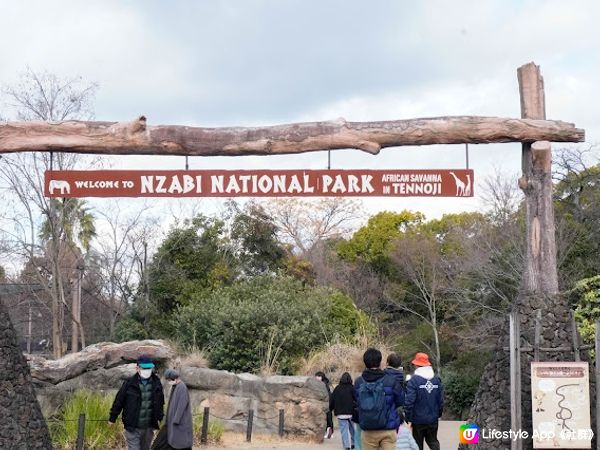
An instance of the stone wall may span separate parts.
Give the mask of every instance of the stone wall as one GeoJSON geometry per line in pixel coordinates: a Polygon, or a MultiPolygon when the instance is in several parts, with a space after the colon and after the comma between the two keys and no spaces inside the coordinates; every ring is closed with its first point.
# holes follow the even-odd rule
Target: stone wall
{"type": "Polygon", "coordinates": [[[227,420],[221,421],[230,430],[245,431],[249,409],[254,410],[254,431],[273,434],[278,433],[278,418],[280,409],[284,410],[285,422],[284,433],[310,438],[319,441],[323,439],[325,428],[326,413],[328,409],[328,397],[324,383],[312,377],[270,376],[265,378],[247,374],[233,374],[228,372],[197,368],[183,368],[180,375],[190,389],[193,404],[199,407],[210,406],[210,413],[227,420]]]}
{"type": "MultiPolygon", "coordinates": [[[[505,326],[506,334],[499,341],[492,359],[485,368],[474,403],[470,411],[468,422],[476,424],[481,428],[491,428],[499,430],[510,430],[511,419],[510,414],[510,392],[509,351],[504,349],[509,347],[508,319],[505,326]]],[[[548,298],[521,298],[516,307],[521,317],[521,346],[534,344],[536,310],[542,309],[542,340],[541,347],[562,347],[572,345],[569,304],[566,299],[560,296],[548,298]]],[[[530,364],[533,360],[533,354],[521,352],[522,393],[522,427],[532,436],[532,422],[530,364]]],[[[479,444],[459,446],[461,450],[490,449],[506,450],[510,448],[510,440],[485,442],[479,444]]],[[[540,361],[574,361],[574,353],[546,353],[540,352],[540,361]]],[[[523,450],[533,449],[533,444],[531,438],[524,441],[523,450]]],[[[590,402],[593,410],[595,389],[593,385],[590,402]]],[[[586,360],[586,353],[582,352],[581,359],[586,360]]],[[[592,413],[592,425],[596,415],[592,413]]],[[[593,375],[589,381],[593,383],[593,375]]],[[[594,370],[592,364],[590,372],[594,370]]]]}
{"type": "MultiPolygon", "coordinates": [[[[203,368],[183,367],[180,371],[182,380],[187,384],[195,413],[200,413],[206,405],[210,408],[211,420],[217,420],[223,424],[226,430],[245,432],[249,408],[254,410],[253,430],[257,433],[278,434],[279,408],[285,411],[285,433],[321,442],[325,429],[325,415],[328,408],[328,397],[324,384],[313,377],[292,377],[282,376],[260,377],[249,374],[236,374],[203,368]]],[[[165,367],[177,365],[173,352],[166,349],[166,343],[159,341],[143,341],[120,344],[102,344],[70,356],[68,365],[63,361],[44,361],[37,359],[31,362],[35,368],[32,372],[39,401],[46,416],[54,415],[72,392],[83,388],[101,391],[113,397],[125,378],[135,375],[135,364],[127,362],[128,357],[121,354],[117,346],[126,346],[130,361],[137,357],[137,352],[131,350],[136,347],[145,348],[144,352],[153,354],[158,361],[160,373],[165,367]],[[108,349],[111,357],[101,355],[108,349]],[[156,345],[157,349],[150,351],[150,345],[156,345]]],[[[164,392],[168,394],[168,385],[164,392]]]]}
{"type": "Polygon", "coordinates": [[[10,321],[7,311],[0,299],[0,449],[7,450],[41,450],[52,449],[47,427],[36,399],[28,366],[17,344],[15,331],[10,321]]]}

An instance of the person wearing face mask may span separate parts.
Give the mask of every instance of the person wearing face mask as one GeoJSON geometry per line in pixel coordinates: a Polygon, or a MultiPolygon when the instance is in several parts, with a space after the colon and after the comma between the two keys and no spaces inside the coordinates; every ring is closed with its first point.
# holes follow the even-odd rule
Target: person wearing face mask
{"type": "Polygon", "coordinates": [[[171,387],[171,391],[168,405],[166,418],[168,443],[171,448],[179,450],[191,450],[193,443],[193,425],[192,414],[188,389],[184,382],[182,382],[177,371],[173,369],[167,369],[165,373],[165,377],[171,387]]]}
{"type": "Polygon", "coordinates": [[[122,411],[122,419],[125,430],[128,450],[150,450],[153,434],[153,430],[158,429],[164,415],[164,395],[162,385],[159,378],[153,373],[154,363],[149,355],[141,355],[137,361],[136,372],[134,376],[124,381],[116,396],[110,411],[109,425],[114,425],[118,416],[122,411]]]}

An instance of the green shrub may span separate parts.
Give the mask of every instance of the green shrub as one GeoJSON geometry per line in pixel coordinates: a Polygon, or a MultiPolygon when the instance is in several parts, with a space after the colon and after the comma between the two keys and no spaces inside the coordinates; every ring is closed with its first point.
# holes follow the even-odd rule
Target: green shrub
{"type": "Polygon", "coordinates": [[[569,293],[570,298],[575,307],[575,314],[578,324],[579,331],[584,342],[593,344],[595,335],[595,322],[600,319],[600,275],[594,277],[583,279],[578,281],[573,289],[569,293]]]}
{"type": "Polygon", "coordinates": [[[489,354],[485,352],[474,351],[472,352],[463,352],[459,353],[457,359],[452,362],[445,367],[442,373],[442,380],[444,384],[445,398],[445,403],[449,411],[455,415],[457,419],[461,420],[465,419],[474,400],[484,368],[489,358],[489,354]]]}
{"type": "MultiPolygon", "coordinates": [[[[223,434],[225,430],[224,425],[218,420],[214,418],[210,417],[209,420],[208,432],[207,433],[208,442],[212,444],[218,444],[221,442],[223,434]]],[[[204,414],[198,409],[194,411],[193,422],[193,434],[195,438],[196,444],[200,444],[199,440],[201,433],[202,426],[204,414]]]]}
{"type": "Polygon", "coordinates": [[[172,322],[173,335],[185,346],[205,348],[211,367],[239,372],[257,372],[263,367],[269,367],[281,373],[293,373],[298,359],[337,337],[350,337],[360,329],[368,327],[368,320],[357,310],[349,299],[340,293],[305,286],[299,281],[290,277],[262,276],[234,284],[212,292],[202,291],[191,298],[185,306],[180,307],[172,322]]]}
{"type": "Polygon", "coordinates": [[[80,413],[84,413],[86,417],[85,430],[85,449],[101,449],[114,448],[123,443],[123,432],[121,423],[111,427],[107,424],[109,412],[113,400],[113,396],[106,396],[101,393],[84,390],[79,390],[74,393],[62,407],[58,419],[50,422],[50,429],[54,446],[61,448],[74,448],[77,439],[78,421],[80,413]]]}
{"type": "Polygon", "coordinates": [[[142,340],[147,339],[150,337],[147,330],[142,323],[132,317],[125,317],[118,322],[116,326],[115,335],[117,342],[125,342],[135,340],[142,340]]]}

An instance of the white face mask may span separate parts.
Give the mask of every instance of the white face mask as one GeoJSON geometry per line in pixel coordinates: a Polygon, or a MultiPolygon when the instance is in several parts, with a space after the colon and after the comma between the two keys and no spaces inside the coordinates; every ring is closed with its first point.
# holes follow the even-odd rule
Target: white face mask
{"type": "Polygon", "coordinates": [[[140,377],[144,379],[147,379],[151,377],[152,373],[152,369],[140,369],[140,377]]]}
{"type": "Polygon", "coordinates": [[[169,380],[168,383],[169,385],[173,386],[177,384],[178,383],[174,380],[169,380]]]}

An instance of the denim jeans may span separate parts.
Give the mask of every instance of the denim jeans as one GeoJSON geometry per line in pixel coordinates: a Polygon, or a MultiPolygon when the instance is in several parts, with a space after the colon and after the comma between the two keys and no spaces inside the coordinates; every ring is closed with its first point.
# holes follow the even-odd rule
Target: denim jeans
{"type": "Polygon", "coordinates": [[[345,450],[351,448],[351,445],[354,446],[355,442],[354,428],[351,419],[339,419],[338,417],[339,428],[342,439],[342,443],[345,450]]]}
{"type": "Polygon", "coordinates": [[[128,448],[128,450],[149,450],[151,445],[153,436],[153,432],[152,428],[142,429],[137,428],[130,430],[125,430],[126,439],[128,448]]]}
{"type": "Polygon", "coordinates": [[[362,435],[362,431],[359,424],[358,423],[354,423],[355,435],[355,449],[358,450],[362,450],[362,441],[361,443],[362,435]]]}

